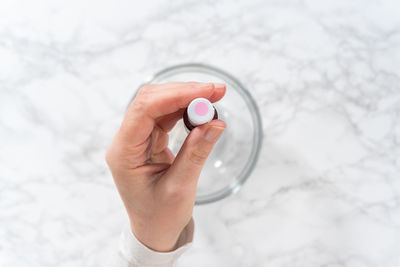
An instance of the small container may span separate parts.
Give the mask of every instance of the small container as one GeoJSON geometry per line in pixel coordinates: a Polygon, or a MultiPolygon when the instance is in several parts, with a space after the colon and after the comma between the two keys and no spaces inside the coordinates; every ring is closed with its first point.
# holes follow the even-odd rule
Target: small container
{"type": "Polygon", "coordinates": [[[207,123],[215,119],[218,119],[218,114],[216,109],[208,99],[202,98],[197,98],[192,101],[186,109],[183,115],[183,118],[186,129],[189,131],[200,125],[207,123]]]}

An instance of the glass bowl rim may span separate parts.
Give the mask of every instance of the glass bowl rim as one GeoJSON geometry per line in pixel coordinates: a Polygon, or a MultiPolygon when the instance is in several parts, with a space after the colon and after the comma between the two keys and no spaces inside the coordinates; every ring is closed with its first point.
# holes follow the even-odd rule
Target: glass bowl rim
{"type": "MultiPolygon", "coordinates": [[[[202,73],[210,74],[215,76],[234,85],[238,89],[235,89],[243,98],[250,111],[254,128],[251,152],[244,167],[237,176],[237,178],[226,187],[212,193],[200,197],[196,197],[195,205],[199,205],[212,203],[223,199],[239,191],[254,169],[258,160],[262,145],[263,137],[262,122],[260,113],[256,102],[247,88],[232,75],[216,67],[207,64],[199,63],[185,63],[183,64],[179,64],[164,68],[148,78],[147,81],[141,84],[138,89],[146,84],[150,84],[160,79],[177,73],[181,73],[195,71],[202,73]]],[[[133,100],[136,94],[135,94],[131,101],[133,100]]]]}

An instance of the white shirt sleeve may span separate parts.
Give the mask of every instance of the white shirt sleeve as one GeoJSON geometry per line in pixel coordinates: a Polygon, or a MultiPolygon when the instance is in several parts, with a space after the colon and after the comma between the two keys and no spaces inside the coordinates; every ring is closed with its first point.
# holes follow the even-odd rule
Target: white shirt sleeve
{"type": "Polygon", "coordinates": [[[121,233],[119,250],[117,255],[114,256],[111,262],[108,266],[113,267],[173,267],[176,261],[191,245],[193,239],[194,227],[193,218],[182,232],[178,240],[177,249],[170,252],[157,252],[150,249],[137,240],[137,239],[131,231],[129,226],[125,227],[121,233]]]}

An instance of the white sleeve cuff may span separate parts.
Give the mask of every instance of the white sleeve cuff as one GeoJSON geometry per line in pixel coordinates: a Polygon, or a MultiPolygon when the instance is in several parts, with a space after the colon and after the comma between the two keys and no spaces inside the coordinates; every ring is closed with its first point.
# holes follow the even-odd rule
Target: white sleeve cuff
{"type": "Polygon", "coordinates": [[[153,267],[160,266],[166,267],[169,266],[173,266],[175,262],[191,245],[193,239],[194,227],[194,223],[192,218],[187,226],[183,230],[178,240],[177,249],[173,251],[169,252],[157,252],[150,249],[144,245],[139,241],[137,239],[132,232],[129,226],[125,227],[121,235],[120,242],[120,256],[125,260],[131,264],[129,266],[153,267]]]}

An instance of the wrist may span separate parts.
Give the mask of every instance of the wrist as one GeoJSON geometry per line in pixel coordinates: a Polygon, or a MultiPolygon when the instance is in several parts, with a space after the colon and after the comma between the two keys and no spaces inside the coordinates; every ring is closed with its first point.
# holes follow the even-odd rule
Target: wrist
{"type": "Polygon", "coordinates": [[[155,229],[153,229],[147,225],[141,227],[132,223],[130,225],[131,231],[136,238],[145,246],[150,249],[157,252],[169,252],[175,250],[178,246],[178,242],[181,231],[177,233],[160,232],[155,229]]]}

